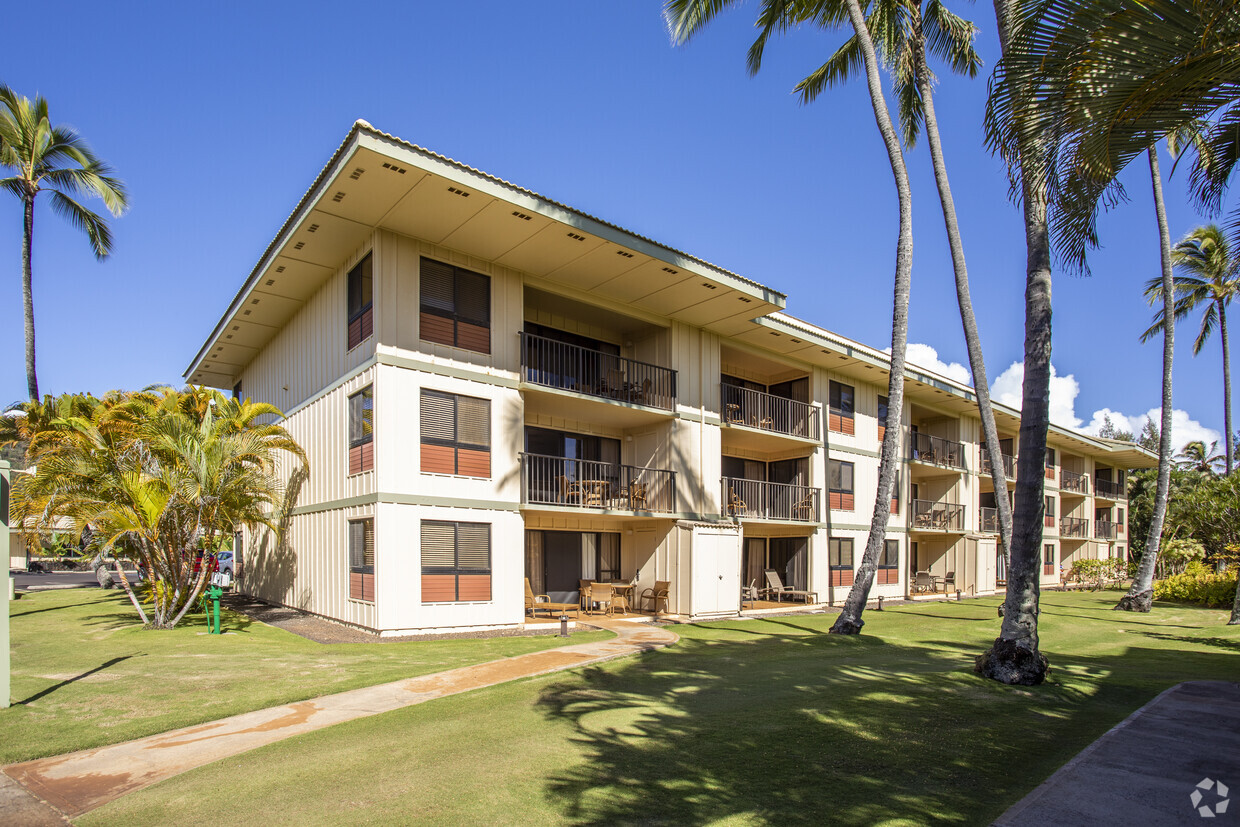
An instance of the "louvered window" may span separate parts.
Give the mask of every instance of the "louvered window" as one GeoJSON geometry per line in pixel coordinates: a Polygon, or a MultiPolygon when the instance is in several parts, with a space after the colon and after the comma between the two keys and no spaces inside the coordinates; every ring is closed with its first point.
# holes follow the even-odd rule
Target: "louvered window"
{"type": "Polygon", "coordinates": [[[842,510],[853,510],[855,506],[854,497],[854,463],[835,460],[829,460],[828,466],[829,490],[829,505],[831,509],[842,510]]]}
{"type": "Polygon", "coordinates": [[[1044,526],[1050,528],[1055,527],[1056,508],[1055,497],[1047,494],[1044,498],[1044,526]]]}
{"type": "Polygon", "coordinates": [[[347,274],[348,285],[347,310],[348,316],[347,333],[348,349],[353,349],[373,334],[373,284],[372,257],[369,253],[347,274]]]}
{"type": "Polygon", "coordinates": [[[829,561],[831,585],[836,586],[851,586],[854,579],[853,559],[854,541],[850,538],[829,538],[829,561]]]}
{"type": "Polygon", "coordinates": [[[1055,546],[1052,544],[1044,544],[1043,567],[1043,572],[1044,576],[1054,575],[1056,573],[1055,556],[1055,546]]]}
{"type": "Polygon", "coordinates": [[[899,540],[885,540],[883,549],[879,558],[876,575],[876,581],[880,586],[898,583],[899,540]]]}
{"type": "Polygon", "coordinates": [[[490,277],[423,257],[420,269],[420,336],[423,340],[483,353],[491,353],[490,338],[491,304],[490,277]]]}
{"type": "Polygon", "coordinates": [[[829,381],[829,430],[850,435],[855,434],[855,391],[853,386],[834,381],[829,381]]]}
{"type": "Polygon", "coordinates": [[[490,400],[424,390],[421,395],[420,413],[421,451],[421,471],[428,473],[437,473],[486,478],[490,476],[490,400]]]}
{"type": "Polygon", "coordinates": [[[486,523],[423,521],[421,525],[421,590],[423,603],[442,602],[491,601],[491,525],[486,523]]]}
{"type": "Polygon", "coordinates": [[[374,458],[373,431],[374,425],[373,389],[368,387],[348,397],[349,435],[349,474],[355,474],[374,469],[374,458]]]}
{"type": "Polygon", "coordinates": [[[374,602],[374,576],[375,568],[373,519],[367,519],[348,521],[348,541],[350,573],[349,578],[349,598],[370,602],[374,602]]]}

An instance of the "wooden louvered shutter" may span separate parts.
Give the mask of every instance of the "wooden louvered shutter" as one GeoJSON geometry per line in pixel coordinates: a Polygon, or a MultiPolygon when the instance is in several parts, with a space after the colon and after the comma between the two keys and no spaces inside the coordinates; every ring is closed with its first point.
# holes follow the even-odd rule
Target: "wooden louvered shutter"
{"type": "Polygon", "coordinates": [[[429,473],[456,474],[456,455],[455,398],[450,395],[423,390],[420,405],[421,471],[429,473]]]}
{"type": "Polygon", "coordinates": [[[490,456],[490,400],[461,396],[456,398],[456,424],[457,462],[456,473],[460,475],[487,478],[491,475],[490,456]]]}
{"type": "Polygon", "coordinates": [[[457,599],[461,601],[489,601],[491,597],[491,574],[490,525],[483,523],[457,523],[457,554],[458,586],[457,599]]]}
{"type": "Polygon", "coordinates": [[[367,519],[348,522],[348,543],[350,560],[349,587],[349,595],[351,599],[374,602],[374,576],[375,562],[373,520],[367,519]]]}
{"type": "Polygon", "coordinates": [[[456,301],[457,337],[456,346],[481,353],[490,353],[490,278],[480,274],[459,270],[456,274],[456,301]]]}
{"type": "Polygon", "coordinates": [[[355,474],[374,469],[373,426],[374,422],[373,393],[371,388],[367,388],[348,398],[349,430],[349,474],[355,474]]]}
{"type": "Polygon", "coordinates": [[[422,602],[451,602],[457,599],[455,551],[456,539],[455,523],[446,522],[422,521],[421,526],[421,580],[422,602]]]}
{"type": "Polygon", "coordinates": [[[421,262],[420,273],[420,336],[423,340],[452,346],[456,346],[455,323],[455,287],[454,268],[450,265],[424,258],[421,262]]]}

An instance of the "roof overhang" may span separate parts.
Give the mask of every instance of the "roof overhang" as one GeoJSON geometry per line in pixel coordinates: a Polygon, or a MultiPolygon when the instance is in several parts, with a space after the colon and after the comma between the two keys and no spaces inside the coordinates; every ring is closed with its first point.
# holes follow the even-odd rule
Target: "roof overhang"
{"type": "Polygon", "coordinates": [[[771,288],[385,133],[359,120],[288,218],[184,374],[191,382],[229,388],[252,358],[345,261],[367,243],[377,228],[440,245],[572,289],[730,336],[743,332],[753,319],[783,308],[787,297],[771,288]]]}

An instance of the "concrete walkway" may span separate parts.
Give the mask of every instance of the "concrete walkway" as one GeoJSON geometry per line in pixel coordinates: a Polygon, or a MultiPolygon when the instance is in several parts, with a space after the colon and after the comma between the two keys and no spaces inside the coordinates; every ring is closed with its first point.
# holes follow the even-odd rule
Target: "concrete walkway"
{"type": "Polygon", "coordinates": [[[1212,824],[1216,818],[1240,819],[1240,788],[1240,684],[1220,681],[1192,681],[1168,689],[1094,742],[993,823],[1006,827],[1053,827],[1057,825],[1212,824]]]}
{"type": "MultiPolygon", "coordinates": [[[[578,644],[474,665],[253,712],[116,745],[4,766],[3,772],[30,793],[70,819],[126,794],[203,765],[290,737],[354,719],[399,709],[434,699],[515,680],[581,666],[667,646],[677,641],[679,636],[665,628],[648,624],[592,619],[585,624],[613,631],[618,637],[601,642],[578,644]]],[[[29,806],[18,790],[0,782],[0,821],[12,825],[5,802],[9,800],[29,806]]],[[[55,823],[55,813],[45,812],[50,821],[29,823],[55,823]]]]}

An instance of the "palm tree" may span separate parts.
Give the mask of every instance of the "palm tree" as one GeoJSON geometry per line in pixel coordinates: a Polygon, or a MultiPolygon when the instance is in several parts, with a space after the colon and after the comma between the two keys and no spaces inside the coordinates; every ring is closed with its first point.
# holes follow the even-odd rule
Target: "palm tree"
{"type": "MultiPolygon", "coordinates": [[[[1178,321],[1200,306],[1205,305],[1200,328],[1193,347],[1194,357],[1200,353],[1217,325],[1222,347],[1223,369],[1225,452],[1226,473],[1230,475],[1235,452],[1231,416],[1230,358],[1226,311],[1231,300],[1240,293],[1240,242],[1227,236],[1217,225],[1210,224],[1191,230],[1172,250],[1172,261],[1178,272],[1174,282],[1176,296],[1174,318],[1178,321]]],[[[1143,335],[1143,340],[1164,327],[1161,315],[1143,335]]],[[[1149,282],[1146,287],[1147,296],[1153,288],[1149,282]]]]}
{"type": "MultiPolygon", "coordinates": [[[[1164,337],[1159,461],[1153,512],[1144,550],[1130,590],[1118,602],[1115,609],[1146,612],[1151,611],[1153,597],[1152,584],[1159,553],[1170,487],[1172,413],[1173,409],[1172,376],[1174,345],[1174,323],[1163,327],[1164,337]]],[[[1161,279],[1159,292],[1163,305],[1161,312],[1166,317],[1173,314],[1174,296],[1172,257],[1170,246],[1170,235],[1166,214],[1157,149],[1156,144],[1147,150],[1159,237],[1161,279]]],[[[1178,149],[1178,139],[1169,136],[1168,141],[1173,153],[1178,149]]]]}
{"type": "Polygon", "coordinates": [[[152,612],[148,623],[143,607],[130,595],[141,617],[153,628],[173,628],[193,605],[206,582],[210,566],[194,564],[193,549],[211,556],[238,527],[268,525],[284,499],[276,458],[285,453],[304,462],[304,453],[280,425],[257,425],[256,419],[281,416],[273,406],[233,400],[216,391],[162,389],[107,397],[87,414],[58,419],[55,440],[31,441],[35,472],[18,480],[13,489],[15,516],[44,525],[58,518],[69,518],[79,531],[88,525],[92,528],[91,547],[97,551],[133,555],[151,575],[152,612]],[[196,401],[205,397],[209,402],[201,413],[196,401]]]}
{"type": "MultiPolygon", "coordinates": [[[[891,493],[896,474],[902,427],[903,392],[913,245],[911,195],[903,153],[883,93],[876,51],[859,0],[800,2],[793,0],[763,0],[757,24],[762,33],[750,50],[749,67],[752,74],[759,67],[762,47],[770,34],[805,22],[827,30],[841,26],[846,19],[851,25],[865,72],[875,120],[887,151],[898,196],[899,225],[894,286],[892,339],[888,394],[888,421],[881,449],[876,497],[866,546],[851,589],[831,632],[857,635],[864,624],[861,617],[885,539],[891,493]]],[[[666,0],[664,13],[674,41],[683,44],[734,0],[666,0]]]]}
{"type": "Polygon", "coordinates": [[[51,126],[46,99],[38,96],[33,101],[0,84],[0,165],[14,173],[9,177],[0,179],[0,186],[23,201],[22,282],[25,328],[26,368],[30,401],[39,400],[35,361],[35,340],[32,283],[32,255],[35,198],[42,192],[47,192],[53,210],[86,233],[96,257],[101,261],[109,255],[112,247],[112,235],[106,219],[83,206],[76,199],[83,195],[100,197],[113,216],[118,216],[127,208],[128,200],[124,184],[112,175],[111,169],[97,158],[79,135],[67,126],[51,126]]]}
{"type": "Polygon", "coordinates": [[[1198,440],[1187,443],[1176,457],[1176,466],[1181,470],[1186,470],[1209,476],[1216,476],[1218,467],[1225,463],[1225,458],[1217,452],[1218,440],[1212,441],[1208,449],[1203,441],[1198,440]]]}
{"type": "MultiPolygon", "coordinates": [[[[958,301],[988,459],[995,491],[1006,491],[1004,465],[989,394],[988,378],[970,295],[968,272],[934,107],[933,92],[935,77],[928,64],[927,56],[931,53],[959,74],[975,77],[982,63],[974,48],[977,26],[951,13],[939,0],[931,0],[923,6],[920,0],[878,0],[866,18],[869,30],[893,76],[893,91],[897,100],[904,142],[910,148],[915,147],[923,121],[951,251],[958,301]]],[[[861,62],[855,35],[839,48],[826,63],[796,86],[803,103],[812,103],[825,88],[847,80],[853,68],[861,62]]],[[[996,498],[1002,546],[1006,557],[1011,543],[1012,519],[1011,503],[1006,497],[996,498]]]]}

